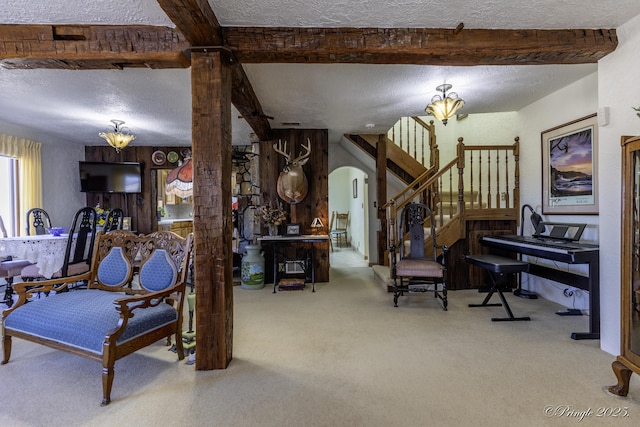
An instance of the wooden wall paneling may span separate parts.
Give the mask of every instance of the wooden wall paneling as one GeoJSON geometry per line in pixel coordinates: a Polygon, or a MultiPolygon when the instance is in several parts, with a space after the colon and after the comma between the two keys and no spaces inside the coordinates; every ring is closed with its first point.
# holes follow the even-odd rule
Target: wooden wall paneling
{"type": "MultiPolygon", "coordinates": [[[[273,146],[278,140],[287,141],[287,147],[293,158],[300,152],[302,144],[307,144],[307,137],[311,142],[312,151],[308,163],[302,166],[309,184],[309,191],[306,198],[298,204],[290,205],[282,201],[284,208],[289,212],[288,223],[300,223],[302,233],[311,233],[310,224],[317,215],[322,219],[326,228],[328,225],[328,131],[324,129],[277,129],[273,131],[274,137],[273,141],[263,141],[260,150],[260,204],[282,202],[277,193],[277,180],[280,172],[286,163],[284,157],[274,151],[273,146]]],[[[316,282],[325,282],[329,280],[329,242],[325,244],[315,244],[316,282]]],[[[267,282],[273,280],[272,263],[273,258],[269,250],[265,252],[266,265],[265,270],[267,282]]],[[[264,228],[263,233],[268,233],[264,228]]]]}
{"type": "MultiPolygon", "coordinates": [[[[295,206],[295,218],[293,222],[301,223],[301,231],[306,234],[312,234],[311,223],[315,217],[319,217],[327,228],[329,220],[328,205],[328,130],[305,130],[300,136],[300,141],[297,147],[297,154],[302,150],[302,143],[306,144],[308,137],[311,143],[312,150],[309,160],[304,167],[308,167],[307,177],[309,185],[309,191],[307,197],[299,204],[295,206]]],[[[316,275],[316,282],[329,282],[329,242],[314,244],[316,275]]]]}
{"type": "Polygon", "coordinates": [[[449,247],[448,255],[447,286],[449,290],[469,289],[474,287],[470,285],[469,271],[471,267],[464,259],[467,254],[474,253],[469,251],[466,240],[461,239],[449,247]]]}
{"type": "MultiPolygon", "coordinates": [[[[480,254],[489,253],[489,249],[480,244],[480,238],[485,236],[511,234],[517,234],[516,230],[517,226],[516,221],[506,220],[480,220],[476,221],[467,221],[467,235],[466,239],[468,247],[468,254],[480,254]]],[[[491,281],[486,270],[478,267],[466,264],[469,275],[469,283],[467,288],[478,288],[491,285],[491,281]]],[[[506,256],[515,255],[511,253],[500,254],[506,256]]],[[[515,279],[510,283],[515,287],[515,279]]],[[[466,288],[457,288],[461,290],[466,288]]],[[[462,263],[466,263],[462,259],[462,263]]]]}
{"type": "Polygon", "coordinates": [[[231,183],[232,153],[231,140],[231,69],[227,59],[219,52],[192,52],[192,142],[194,169],[194,209],[193,222],[195,241],[195,260],[194,264],[196,299],[196,370],[223,369],[227,367],[232,358],[233,336],[232,216],[231,183]]]}
{"type": "Polygon", "coordinates": [[[157,230],[157,222],[156,217],[157,203],[156,184],[154,170],[159,169],[173,168],[178,166],[167,162],[163,165],[155,165],[151,160],[152,153],[157,150],[161,150],[166,154],[171,151],[181,152],[184,146],[153,147],[147,146],[136,146],[135,142],[117,153],[111,146],[85,146],[85,160],[89,161],[110,162],[140,162],[143,167],[143,181],[142,194],[128,194],[86,193],[87,206],[95,207],[99,203],[101,207],[109,209],[117,207],[128,210],[128,214],[131,218],[131,229],[136,232],[146,234],[157,230]]]}

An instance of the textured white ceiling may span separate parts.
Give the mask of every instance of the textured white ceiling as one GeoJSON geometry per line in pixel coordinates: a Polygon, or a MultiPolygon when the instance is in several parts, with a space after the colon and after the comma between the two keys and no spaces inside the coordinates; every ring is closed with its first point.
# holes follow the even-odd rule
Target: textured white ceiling
{"type": "MultiPolygon", "coordinates": [[[[301,127],[330,129],[330,142],[336,142],[344,132],[373,132],[364,128],[366,123],[376,123],[375,132],[383,132],[401,116],[421,114],[439,84],[447,81],[466,102],[463,112],[467,114],[516,110],[597,70],[596,65],[550,66],[448,67],[398,65],[324,64],[245,64],[245,70],[266,114],[275,118],[271,122],[273,128],[283,127],[282,122],[299,122],[301,127]]],[[[145,145],[189,145],[191,135],[190,70],[154,70],[128,69],[121,71],[0,70],[0,131],[44,142],[60,140],[86,144],[103,144],[97,134],[113,119],[123,119],[137,136],[135,143],[145,145]]],[[[452,28],[462,21],[466,28],[615,28],[640,13],[640,2],[636,0],[488,0],[471,2],[463,0],[209,0],[222,26],[415,27],[452,28]]],[[[174,26],[154,0],[118,0],[102,1],[70,0],[34,0],[26,8],[23,0],[3,0],[0,23],[144,24],[174,26]]],[[[250,130],[233,110],[233,143],[248,143],[250,130]]]]}

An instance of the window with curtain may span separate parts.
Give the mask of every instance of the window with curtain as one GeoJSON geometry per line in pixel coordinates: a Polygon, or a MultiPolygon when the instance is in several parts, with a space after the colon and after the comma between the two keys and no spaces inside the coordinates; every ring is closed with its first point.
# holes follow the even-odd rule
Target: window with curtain
{"type": "Polygon", "coordinates": [[[20,221],[29,209],[42,206],[41,144],[37,142],[0,133],[0,157],[4,163],[0,163],[0,185],[3,210],[5,205],[9,205],[7,216],[1,211],[8,233],[12,230],[14,235],[19,235],[20,221]]]}
{"type": "Polygon", "coordinates": [[[19,225],[17,211],[17,196],[19,192],[17,174],[17,160],[6,156],[0,156],[0,199],[2,202],[0,205],[0,212],[9,236],[16,236],[19,225]]]}

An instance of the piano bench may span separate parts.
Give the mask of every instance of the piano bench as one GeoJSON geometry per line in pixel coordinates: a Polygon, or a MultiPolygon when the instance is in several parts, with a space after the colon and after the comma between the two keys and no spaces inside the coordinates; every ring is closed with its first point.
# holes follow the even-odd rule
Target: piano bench
{"type": "Polygon", "coordinates": [[[482,254],[480,255],[469,255],[465,256],[465,261],[470,264],[480,267],[487,270],[492,281],[492,285],[487,295],[481,304],[469,304],[469,307],[500,306],[503,305],[509,317],[503,318],[492,318],[492,321],[529,321],[531,317],[515,317],[512,312],[507,302],[501,289],[507,282],[510,274],[528,272],[529,268],[529,264],[520,260],[489,254],[482,254]],[[502,303],[488,303],[491,297],[496,291],[502,303]]]}

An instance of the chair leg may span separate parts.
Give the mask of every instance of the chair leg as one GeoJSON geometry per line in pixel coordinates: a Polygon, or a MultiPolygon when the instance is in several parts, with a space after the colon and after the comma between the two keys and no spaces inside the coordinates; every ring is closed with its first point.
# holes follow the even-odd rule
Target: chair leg
{"type": "Polygon", "coordinates": [[[110,398],[114,377],[114,362],[110,360],[107,364],[103,364],[102,382],[103,388],[103,399],[100,406],[107,406],[110,402],[110,398]]]}
{"type": "Polygon", "coordinates": [[[503,306],[509,317],[499,318],[495,317],[490,320],[494,321],[529,321],[531,320],[529,316],[521,317],[515,317],[508,304],[501,289],[501,288],[508,278],[506,275],[492,272],[490,270],[489,275],[493,284],[483,302],[479,304],[468,304],[469,307],[498,306],[503,306]],[[497,293],[502,303],[488,303],[491,297],[495,293],[497,293]]]}
{"type": "Polygon", "coordinates": [[[1,364],[3,365],[9,362],[12,346],[12,337],[9,335],[5,335],[3,338],[2,344],[3,356],[1,364]]]}
{"type": "MultiPolygon", "coordinates": [[[[399,289],[397,282],[397,278],[396,276],[393,280],[394,303],[394,307],[398,307],[398,300],[401,295],[401,291],[399,289]]],[[[400,284],[402,287],[402,278],[400,278],[400,284]]]]}
{"type": "Polygon", "coordinates": [[[12,297],[13,293],[13,289],[12,282],[13,284],[13,279],[12,277],[9,277],[5,278],[6,283],[4,299],[2,302],[6,304],[9,309],[13,305],[13,301],[12,297]]]}

